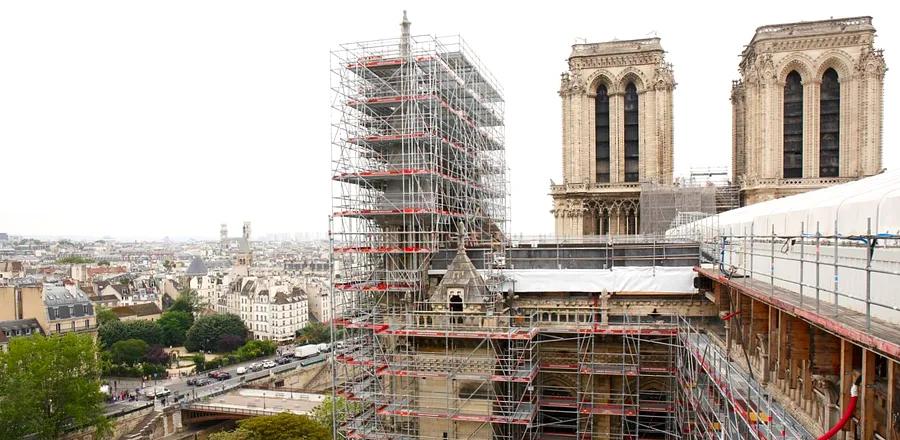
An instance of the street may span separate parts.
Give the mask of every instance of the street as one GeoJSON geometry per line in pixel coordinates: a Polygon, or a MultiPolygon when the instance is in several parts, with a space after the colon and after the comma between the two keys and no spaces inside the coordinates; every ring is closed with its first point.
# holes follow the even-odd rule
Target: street
{"type": "MultiPolygon", "coordinates": [[[[169,388],[171,394],[159,400],[166,406],[175,404],[175,397],[180,395],[179,401],[194,400],[210,395],[219,393],[238,387],[242,384],[265,377],[272,373],[281,372],[300,367],[300,360],[289,356],[290,363],[254,372],[249,371],[243,375],[238,375],[236,371],[239,367],[247,367],[254,363],[262,363],[268,360],[274,360],[278,355],[274,355],[232,365],[215,371],[223,371],[231,374],[231,378],[223,381],[216,381],[204,386],[192,386],[187,384],[187,380],[193,378],[206,378],[209,371],[203,372],[196,375],[176,377],[164,379],[143,381],[143,388],[152,386],[169,388]]],[[[145,406],[151,401],[141,395],[137,401],[116,401],[108,403],[106,413],[111,414],[145,406]]],[[[108,378],[109,384],[114,395],[124,391],[134,391],[141,388],[142,381],[138,379],[116,379],[108,378]]]]}

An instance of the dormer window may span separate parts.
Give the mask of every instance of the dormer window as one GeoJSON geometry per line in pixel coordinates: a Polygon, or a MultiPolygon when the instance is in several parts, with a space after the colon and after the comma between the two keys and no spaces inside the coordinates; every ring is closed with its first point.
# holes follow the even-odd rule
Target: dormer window
{"type": "Polygon", "coordinates": [[[448,288],[447,291],[448,303],[448,307],[451,312],[462,312],[464,307],[463,300],[464,290],[461,288],[448,288]]]}

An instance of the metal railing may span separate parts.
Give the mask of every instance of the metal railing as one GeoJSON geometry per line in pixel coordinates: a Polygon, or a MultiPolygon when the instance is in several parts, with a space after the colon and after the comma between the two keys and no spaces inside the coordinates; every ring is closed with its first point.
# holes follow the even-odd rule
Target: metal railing
{"type": "Polygon", "coordinates": [[[695,427],[708,438],[805,439],[815,438],[779,404],[773,401],[770,394],[747,372],[743,371],[707,336],[689,323],[687,319],[680,317],[678,327],[678,338],[681,343],[676,361],[680,404],[676,407],[679,424],[683,427],[695,427]]]}
{"type": "Polygon", "coordinates": [[[837,316],[848,309],[865,315],[866,330],[871,331],[873,317],[892,324],[900,323],[900,307],[891,293],[900,280],[900,235],[873,232],[870,217],[866,234],[844,235],[839,232],[839,224],[835,221],[833,234],[821,234],[822,225],[817,223],[812,231],[801,221],[799,234],[776,234],[774,225],[768,235],[757,235],[752,224],[737,231],[727,230],[714,239],[708,239],[702,245],[706,257],[728,276],[749,278],[751,284],[761,284],[771,297],[782,296],[784,290],[798,294],[798,305],[814,307],[816,313],[823,313],[823,304],[830,308],[832,316],[837,316]]]}

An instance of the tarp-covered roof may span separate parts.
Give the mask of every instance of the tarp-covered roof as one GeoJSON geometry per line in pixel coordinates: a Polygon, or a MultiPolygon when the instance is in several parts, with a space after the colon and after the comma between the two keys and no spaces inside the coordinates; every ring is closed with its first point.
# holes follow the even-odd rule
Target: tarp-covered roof
{"type": "Polygon", "coordinates": [[[806,233],[815,233],[817,224],[822,235],[833,235],[837,226],[837,232],[845,236],[867,233],[867,222],[871,218],[871,233],[900,234],[900,171],[891,171],[855,181],[752,205],[729,211],[667,231],[669,235],[683,235],[699,229],[715,234],[716,230],[728,230],[737,235],[770,235],[773,227],[776,235],[800,235],[802,225],[806,233]]]}

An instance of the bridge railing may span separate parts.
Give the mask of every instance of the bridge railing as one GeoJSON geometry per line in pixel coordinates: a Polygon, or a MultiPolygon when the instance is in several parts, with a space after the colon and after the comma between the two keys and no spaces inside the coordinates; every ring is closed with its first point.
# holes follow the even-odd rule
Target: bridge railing
{"type": "Polygon", "coordinates": [[[243,407],[225,406],[206,404],[200,404],[194,403],[190,404],[182,405],[182,409],[197,411],[202,411],[222,413],[257,416],[262,415],[272,415],[281,413],[281,410],[274,410],[247,408],[243,407]]]}

